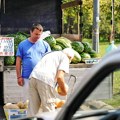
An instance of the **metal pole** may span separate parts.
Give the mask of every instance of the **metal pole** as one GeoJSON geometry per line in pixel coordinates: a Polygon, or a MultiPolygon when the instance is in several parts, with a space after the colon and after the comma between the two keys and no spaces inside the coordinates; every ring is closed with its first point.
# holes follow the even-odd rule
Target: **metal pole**
{"type": "Polygon", "coordinates": [[[64,9],[62,9],[62,34],[64,34],[64,9]]]}
{"type": "Polygon", "coordinates": [[[80,31],[80,25],[79,27],[80,23],[79,19],[80,21],[79,13],[78,11],[77,16],[77,21],[78,25],[77,23],[78,29],[78,35],[81,36],[79,35],[80,31]]]}
{"type": "Polygon", "coordinates": [[[114,40],[114,0],[111,0],[111,10],[112,14],[111,27],[111,34],[110,41],[114,40]]]}
{"type": "Polygon", "coordinates": [[[99,16],[99,0],[93,0],[93,35],[92,35],[93,49],[97,52],[99,52],[99,21],[100,23],[99,16]]]}
{"type": "Polygon", "coordinates": [[[82,0],[81,0],[80,9],[80,14],[79,12],[80,16],[79,14],[80,18],[80,41],[82,41],[83,35],[83,19],[82,21],[83,17],[82,4],[82,0]]]}

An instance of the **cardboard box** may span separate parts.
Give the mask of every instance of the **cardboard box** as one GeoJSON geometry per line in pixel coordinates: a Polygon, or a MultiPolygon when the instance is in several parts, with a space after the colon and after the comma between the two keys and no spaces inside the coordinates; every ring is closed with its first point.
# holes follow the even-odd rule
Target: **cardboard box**
{"type": "Polygon", "coordinates": [[[19,118],[22,118],[27,117],[27,110],[25,109],[4,109],[4,110],[6,117],[7,120],[15,120],[19,118]]]}

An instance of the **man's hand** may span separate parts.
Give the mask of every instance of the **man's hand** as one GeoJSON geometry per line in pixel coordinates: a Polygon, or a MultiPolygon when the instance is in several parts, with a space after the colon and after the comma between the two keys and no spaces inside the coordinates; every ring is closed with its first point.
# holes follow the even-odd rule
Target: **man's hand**
{"type": "MultiPolygon", "coordinates": [[[[65,96],[67,94],[65,93],[64,93],[62,89],[58,86],[57,89],[58,94],[62,96],[65,96]]],[[[65,89],[68,94],[68,90],[69,88],[67,84],[65,84],[65,89]]]]}
{"type": "Polygon", "coordinates": [[[19,79],[18,77],[18,84],[19,86],[23,86],[24,84],[24,80],[21,76],[19,79]]]}

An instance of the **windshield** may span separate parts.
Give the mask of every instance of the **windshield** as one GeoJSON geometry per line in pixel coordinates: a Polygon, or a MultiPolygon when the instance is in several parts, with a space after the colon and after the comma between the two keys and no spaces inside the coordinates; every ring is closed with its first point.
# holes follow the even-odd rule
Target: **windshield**
{"type": "Polygon", "coordinates": [[[107,65],[104,61],[104,64],[99,66],[97,64],[93,66],[89,66],[81,68],[70,68],[70,72],[73,76],[72,77],[66,76],[66,78],[70,88],[69,91],[70,91],[67,98],[64,99],[68,102],[68,105],[70,100],[71,105],[72,106],[68,106],[69,111],[73,111],[69,109],[74,109],[78,108],[74,115],[73,113],[74,118],[78,118],[81,116],[88,116],[92,114],[96,115],[101,114],[107,114],[109,110],[114,110],[119,108],[120,107],[119,98],[119,85],[120,71],[118,70],[114,70],[117,65],[113,63],[114,64],[109,64],[107,65]],[[98,83],[98,85],[95,89],[95,87],[98,83]],[[91,93],[89,92],[93,90],[93,92],[91,93]],[[71,100],[72,98],[75,100],[71,100]],[[82,92],[77,92],[80,91],[82,92]],[[87,97],[86,99],[84,98],[87,97]],[[81,104],[82,102],[82,106],[81,104]],[[113,69],[113,72],[112,70],[113,69]],[[78,106],[80,107],[77,107],[78,106]]]}
{"type": "MultiPolygon", "coordinates": [[[[119,109],[120,107],[120,101],[119,103],[120,97],[120,90],[119,88],[120,84],[119,80],[120,76],[120,70],[115,70],[117,71],[112,72],[106,77],[104,79],[97,87],[87,98],[81,106],[79,106],[79,108],[75,114],[74,115],[75,118],[82,116],[87,116],[91,114],[95,114],[97,115],[98,113],[101,114],[106,114],[108,111],[105,110],[110,110],[119,109]],[[97,114],[96,109],[98,112],[97,114]]],[[[78,89],[76,88],[80,87],[80,82],[83,82],[80,80],[85,80],[81,77],[84,76],[89,77],[88,71],[92,70],[91,69],[91,67],[87,67],[89,68],[72,68],[70,69],[72,73],[72,74],[76,73],[76,84],[74,85],[74,89],[78,89]]],[[[71,87],[73,90],[73,81],[75,80],[71,80],[71,87]]],[[[68,100],[69,99],[70,99],[71,96],[72,98],[71,94],[72,90],[69,94],[68,100]]]]}

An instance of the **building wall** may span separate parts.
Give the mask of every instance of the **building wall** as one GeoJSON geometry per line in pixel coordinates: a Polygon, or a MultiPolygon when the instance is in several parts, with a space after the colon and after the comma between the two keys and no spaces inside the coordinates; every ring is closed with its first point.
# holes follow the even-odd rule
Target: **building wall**
{"type": "Polygon", "coordinates": [[[61,9],[61,1],[59,0],[6,0],[5,3],[5,5],[2,4],[1,21],[1,34],[5,34],[14,33],[18,31],[26,31],[28,32],[30,27],[33,23],[37,22],[42,24],[44,28],[44,30],[50,30],[52,34],[61,34],[62,27],[61,14],[62,16],[61,9]]]}

